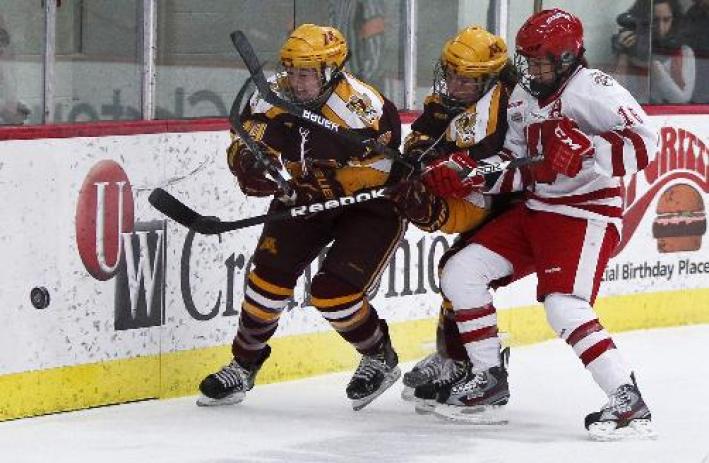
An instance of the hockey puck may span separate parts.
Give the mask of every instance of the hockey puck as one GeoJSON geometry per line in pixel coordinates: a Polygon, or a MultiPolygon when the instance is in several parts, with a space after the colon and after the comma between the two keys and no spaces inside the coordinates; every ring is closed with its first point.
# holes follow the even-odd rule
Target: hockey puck
{"type": "Polygon", "coordinates": [[[34,287],[30,293],[30,299],[33,306],[37,309],[45,309],[50,303],[50,295],[48,291],[45,287],[34,287]]]}

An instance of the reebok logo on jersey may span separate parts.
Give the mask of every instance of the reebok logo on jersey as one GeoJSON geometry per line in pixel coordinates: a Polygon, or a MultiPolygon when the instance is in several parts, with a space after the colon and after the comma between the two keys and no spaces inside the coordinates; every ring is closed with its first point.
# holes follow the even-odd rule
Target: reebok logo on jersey
{"type": "Polygon", "coordinates": [[[317,203],[292,208],[290,211],[292,217],[297,217],[304,216],[308,214],[337,208],[343,206],[350,205],[375,199],[385,197],[385,188],[380,188],[378,189],[359,193],[354,196],[346,196],[317,203]]]}

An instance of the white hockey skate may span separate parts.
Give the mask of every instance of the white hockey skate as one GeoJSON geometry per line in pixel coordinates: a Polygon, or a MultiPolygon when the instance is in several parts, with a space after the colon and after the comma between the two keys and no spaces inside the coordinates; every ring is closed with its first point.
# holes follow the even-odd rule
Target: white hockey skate
{"type": "Polygon", "coordinates": [[[589,414],[585,420],[585,426],[589,433],[590,439],[598,441],[637,440],[653,439],[657,438],[657,433],[652,425],[651,414],[639,391],[633,374],[631,374],[632,384],[621,385],[609,398],[609,402],[599,411],[589,414]]]}
{"type": "Polygon", "coordinates": [[[510,397],[507,368],[510,349],[506,348],[500,353],[501,365],[487,370],[475,370],[472,364],[466,362],[464,370],[458,380],[446,387],[439,390],[433,413],[440,418],[463,424],[492,425],[504,425],[508,422],[504,408],[510,397]]]}

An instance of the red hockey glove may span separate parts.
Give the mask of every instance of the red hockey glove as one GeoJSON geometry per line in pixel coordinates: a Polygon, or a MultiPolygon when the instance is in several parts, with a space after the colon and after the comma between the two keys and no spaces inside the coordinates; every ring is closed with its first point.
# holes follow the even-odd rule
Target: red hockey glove
{"type": "MultiPolygon", "coordinates": [[[[258,160],[254,153],[250,150],[237,138],[230,146],[227,151],[227,159],[230,170],[236,177],[240,187],[244,194],[251,196],[269,196],[278,192],[278,186],[274,181],[267,177],[264,168],[258,160]]],[[[279,161],[273,156],[272,161],[279,169],[282,167],[279,161]]]]}
{"type": "Polygon", "coordinates": [[[428,166],[423,177],[423,181],[433,193],[443,197],[447,197],[466,198],[471,192],[482,190],[485,184],[485,178],[481,175],[467,176],[471,171],[477,167],[477,163],[469,157],[467,151],[457,151],[446,157],[435,161],[428,166]]]}
{"type": "Polygon", "coordinates": [[[430,232],[438,230],[447,221],[449,214],[449,210],[446,201],[427,190],[426,186],[419,179],[412,179],[400,183],[393,187],[389,194],[390,201],[394,202],[399,213],[424,231],[430,232]]]}
{"type": "Polygon", "coordinates": [[[594,149],[591,139],[578,129],[577,125],[571,120],[567,118],[554,121],[548,121],[545,125],[543,132],[544,136],[542,141],[545,163],[554,171],[568,177],[575,177],[581,170],[583,158],[592,154],[594,149]]]}

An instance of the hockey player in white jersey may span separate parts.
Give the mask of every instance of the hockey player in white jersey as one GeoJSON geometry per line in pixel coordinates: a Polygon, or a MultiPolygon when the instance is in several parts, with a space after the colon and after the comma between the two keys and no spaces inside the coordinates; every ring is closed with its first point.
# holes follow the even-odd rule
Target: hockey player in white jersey
{"type": "Polygon", "coordinates": [[[469,245],[449,259],[442,272],[441,285],[445,296],[452,302],[461,336],[473,366],[464,378],[439,394],[437,412],[450,417],[487,416],[508,393],[500,363],[496,313],[489,287],[496,280],[537,272],[537,299],[543,303],[548,322],[559,337],[568,343],[609,399],[600,411],[587,415],[585,425],[593,439],[617,439],[628,435],[653,437],[650,412],[637,387],[634,375],[621,357],[608,332],[602,326],[592,308],[604,269],[619,239],[623,210],[621,177],[643,169],[656,153],[657,134],[644,111],[628,92],[603,72],[585,67],[582,21],[561,9],[543,10],[529,18],[517,34],[515,63],[521,80],[509,98],[507,116],[509,127],[500,157],[543,157],[543,161],[531,168],[531,172],[507,171],[497,180],[490,193],[526,188],[526,201],[497,217],[471,238],[469,245]]]}

